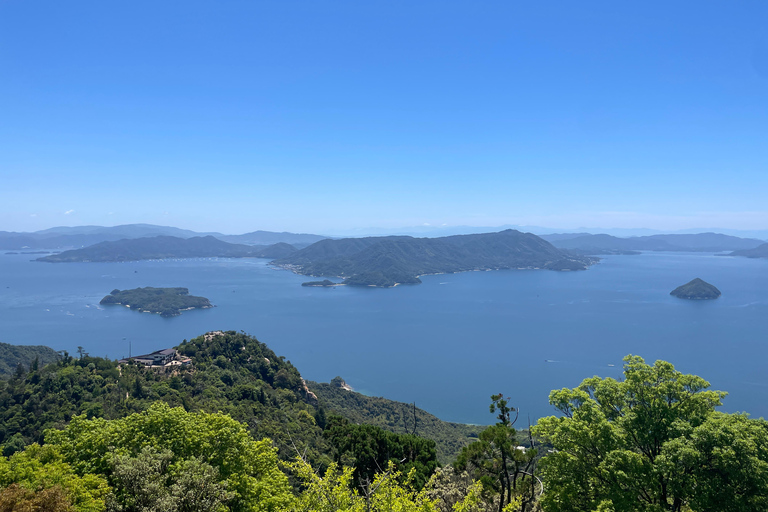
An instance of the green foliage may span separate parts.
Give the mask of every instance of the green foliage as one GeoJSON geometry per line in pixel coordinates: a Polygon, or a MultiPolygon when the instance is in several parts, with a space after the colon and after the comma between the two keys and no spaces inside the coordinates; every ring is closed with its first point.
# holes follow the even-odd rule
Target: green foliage
{"type": "MultiPolygon", "coordinates": [[[[6,488],[15,485],[19,488],[33,491],[39,494],[31,494],[24,492],[12,492],[16,499],[32,503],[36,500],[54,500],[50,503],[66,503],[67,508],[61,510],[73,510],[79,512],[99,512],[104,510],[104,499],[108,489],[106,480],[102,477],[91,474],[77,475],[71,465],[64,461],[59,451],[51,446],[41,446],[34,444],[8,458],[0,458],[0,488],[6,488]],[[58,489],[42,494],[38,492],[50,489],[58,489]]],[[[10,503],[10,496],[6,496],[10,503]]]]}
{"type": "Polygon", "coordinates": [[[179,315],[182,310],[197,308],[212,308],[211,303],[207,298],[189,295],[189,290],[185,288],[161,288],[145,287],[128,290],[114,290],[100,301],[100,304],[110,304],[125,305],[142,312],[158,313],[166,317],[179,315]]]}
{"type": "Polygon", "coordinates": [[[315,473],[310,465],[300,459],[288,465],[297,475],[304,488],[291,510],[305,512],[436,512],[435,500],[429,498],[425,491],[418,491],[412,484],[412,472],[405,475],[396,470],[394,463],[390,462],[386,469],[376,473],[374,477],[361,493],[352,486],[353,477],[351,468],[342,468],[332,463],[322,477],[315,473]]]}
{"type": "Polygon", "coordinates": [[[455,463],[456,470],[467,471],[482,484],[486,499],[493,496],[500,512],[505,508],[533,502],[535,495],[535,482],[531,479],[537,450],[530,448],[526,450],[518,443],[517,432],[514,427],[517,416],[513,419],[514,408],[508,405],[508,400],[501,394],[491,395],[490,413],[497,413],[498,422],[481,432],[479,440],[464,448],[455,463]]]}
{"type": "Polygon", "coordinates": [[[141,452],[146,448],[167,450],[171,455],[165,462],[160,458],[156,474],[163,475],[162,464],[166,463],[178,473],[192,459],[216,469],[221,486],[234,493],[229,504],[232,511],[268,511],[283,510],[292,499],[287,478],[278,468],[276,450],[272,448],[270,440],[254,441],[242,425],[224,414],[190,413],[180,408],[170,408],[166,403],[156,403],[146,411],[117,420],[89,419],[83,416],[76,416],[64,430],[50,430],[46,432],[46,442],[58,447],[64,458],[80,474],[92,473],[109,477],[112,485],[118,488],[118,498],[126,493],[119,487],[141,479],[131,475],[130,470],[143,471],[146,478],[153,474],[151,452],[141,452]],[[138,463],[132,464],[126,458],[138,458],[138,463]]]}
{"type": "Polygon", "coordinates": [[[153,446],[147,446],[135,457],[119,455],[113,458],[112,478],[115,482],[115,491],[108,498],[109,510],[117,512],[212,512],[229,510],[224,504],[233,498],[233,494],[226,491],[227,483],[220,481],[218,470],[194,457],[183,460],[174,465],[171,464],[174,456],[170,450],[159,450],[153,446]]]}
{"type": "Polygon", "coordinates": [[[47,364],[59,360],[60,356],[57,352],[50,348],[45,346],[35,346],[13,345],[5,343],[0,343],[0,378],[5,378],[10,377],[16,373],[20,364],[22,373],[20,376],[16,374],[16,378],[23,377],[24,373],[34,368],[35,370],[47,364]]]}
{"type": "Polygon", "coordinates": [[[345,383],[341,377],[335,377],[330,384],[307,382],[310,388],[328,410],[347,419],[353,423],[374,425],[395,433],[413,433],[435,441],[438,460],[443,464],[451,463],[457,456],[463,447],[476,440],[479,434],[485,427],[481,426],[460,424],[443,421],[431,414],[410,404],[395,401],[379,397],[370,397],[342,388],[345,383]]]}
{"type": "Polygon", "coordinates": [[[726,393],[708,390],[709,383],[700,377],[680,373],[669,363],[658,360],[652,367],[636,356],[626,356],[623,381],[595,377],[584,380],[578,388],[552,391],[549,401],[565,415],[541,419],[533,432],[549,441],[554,449],[541,463],[546,492],[543,499],[544,509],[550,511],[589,511],[598,510],[635,511],[684,510],[687,506],[698,512],[732,510],[765,510],[768,497],[768,441],[765,422],[740,415],[726,415],[713,412],[726,393]]]}
{"type": "Polygon", "coordinates": [[[316,409],[297,369],[252,336],[232,331],[207,334],[183,343],[178,347],[180,353],[192,358],[192,366],[176,368],[168,372],[158,372],[137,364],[125,364],[118,367],[117,362],[86,356],[79,360],[66,356],[56,363],[0,385],[0,444],[7,456],[33,442],[42,442],[44,429],[62,428],[76,415],[117,419],[146,409],[154,402],[161,401],[175,407],[181,406],[191,411],[222,412],[247,425],[254,438],[269,437],[276,442],[284,460],[296,455],[294,445],[314,463],[328,464],[330,448],[315,420],[316,409]]]}
{"type": "Polygon", "coordinates": [[[437,461],[434,441],[407,434],[398,434],[367,424],[355,425],[340,417],[331,417],[328,422],[328,426],[324,433],[335,450],[336,463],[346,462],[354,468],[354,475],[357,485],[362,489],[366,483],[373,481],[375,475],[391,462],[402,472],[408,474],[416,488],[421,489],[439,465],[437,461]]]}

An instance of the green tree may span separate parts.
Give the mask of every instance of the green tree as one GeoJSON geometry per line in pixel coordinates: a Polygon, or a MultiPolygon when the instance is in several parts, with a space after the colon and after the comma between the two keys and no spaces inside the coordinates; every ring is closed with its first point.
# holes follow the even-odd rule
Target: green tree
{"type": "MultiPolygon", "coordinates": [[[[137,457],[145,447],[170,451],[173,455],[168,463],[172,468],[194,458],[218,470],[219,479],[233,495],[228,504],[232,511],[274,511],[286,509],[292,500],[288,479],[278,466],[276,450],[269,439],[258,441],[252,439],[243,425],[224,414],[190,413],[181,408],[173,408],[159,401],[144,411],[117,420],[87,419],[84,415],[74,417],[65,430],[47,430],[45,441],[59,447],[64,458],[80,474],[112,475],[113,458],[121,456],[137,457]]],[[[110,484],[117,485],[116,477],[111,476],[110,484]]]]}
{"type": "Polygon", "coordinates": [[[353,485],[353,468],[345,468],[332,463],[323,476],[318,475],[308,463],[300,459],[295,462],[287,464],[295,473],[303,485],[304,489],[297,499],[292,510],[297,512],[437,512],[435,501],[428,496],[425,490],[418,491],[413,484],[413,469],[406,476],[397,471],[393,462],[389,462],[385,469],[377,473],[361,492],[353,485]]]}
{"type": "Polygon", "coordinates": [[[115,490],[108,498],[108,510],[116,512],[205,512],[228,509],[223,505],[234,496],[226,490],[226,482],[219,481],[218,471],[211,466],[195,458],[184,460],[175,465],[171,465],[174,455],[168,450],[158,450],[153,447],[146,447],[135,457],[117,455],[114,459],[112,478],[115,483],[115,490]]]}
{"type": "Polygon", "coordinates": [[[344,463],[353,466],[355,480],[360,489],[374,480],[375,475],[383,470],[391,460],[403,474],[408,474],[413,470],[414,485],[420,490],[438,467],[435,442],[414,435],[393,433],[372,425],[363,424],[359,425],[351,424],[346,420],[337,416],[331,416],[324,434],[335,449],[335,459],[338,464],[344,463]]]}
{"type": "Polygon", "coordinates": [[[508,404],[508,400],[501,394],[491,395],[490,413],[497,413],[497,423],[482,431],[479,436],[479,440],[462,449],[455,463],[456,470],[469,472],[482,484],[487,496],[492,494],[496,496],[498,510],[501,511],[513,504],[521,504],[525,506],[533,500],[534,495],[530,478],[536,453],[534,449],[525,450],[517,443],[517,430],[513,427],[518,415],[513,419],[511,414],[517,412],[508,404]]]}
{"type": "Polygon", "coordinates": [[[28,510],[49,510],[49,508],[33,508],[47,503],[51,510],[70,510],[78,512],[100,512],[104,510],[104,498],[108,491],[107,481],[102,477],[89,474],[78,476],[70,465],[64,461],[58,450],[51,446],[41,446],[34,444],[8,458],[0,457],[0,489],[7,488],[3,498],[9,510],[24,510],[28,506],[28,510]]]}
{"type": "Polygon", "coordinates": [[[698,512],[763,510],[767,508],[768,484],[768,443],[766,424],[763,420],[751,420],[744,416],[714,413],[726,393],[708,390],[710,384],[700,377],[678,372],[669,362],[657,361],[652,367],[637,355],[624,358],[624,381],[595,377],[584,380],[578,388],[555,390],[550,395],[550,401],[564,416],[542,418],[533,432],[550,443],[554,449],[541,462],[546,492],[542,502],[545,510],[558,512],[606,510],[625,511],[682,511],[689,507],[698,512]]]}

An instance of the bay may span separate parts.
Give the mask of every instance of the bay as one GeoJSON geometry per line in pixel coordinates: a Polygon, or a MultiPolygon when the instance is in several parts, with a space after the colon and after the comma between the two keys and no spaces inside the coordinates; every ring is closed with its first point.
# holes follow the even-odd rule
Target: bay
{"type": "Polygon", "coordinates": [[[713,388],[728,391],[724,411],[746,411],[754,417],[768,416],[768,292],[768,261],[687,253],[645,253],[635,256],[609,256],[585,272],[563,272],[515,270],[424,276],[420,285],[381,289],[348,287],[310,288],[299,286],[309,278],[269,267],[265,259],[224,259],[159,260],[124,263],[82,263],[50,264],[30,261],[31,255],[0,255],[0,342],[19,344],[43,344],[74,353],[79,345],[92,355],[119,358],[157,350],[213,330],[241,330],[253,335],[297,366],[306,379],[327,382],[338,374],[359,391],[415,404],[446,420],[473,423],[490,423],[489,396],[499,392],[509,396],[522,415],[518,427],[555,412],[546,399],[551,389],[576,386],[589,375],[620,378],[623,355],[638,354],[650,362],[667,359],[683,372],[699,374],[711,382],[713,388]],[[173,319],[135,312],[120,306],[100,306],[97,302],[114,288],[125,289],[141,286],[181,286],[210,299],[217,308],[188,311],[173,319]],[[669,291],[697,276],[717,286],[724,295],[715,301],[686,301],[669,296],[669,291]]]}

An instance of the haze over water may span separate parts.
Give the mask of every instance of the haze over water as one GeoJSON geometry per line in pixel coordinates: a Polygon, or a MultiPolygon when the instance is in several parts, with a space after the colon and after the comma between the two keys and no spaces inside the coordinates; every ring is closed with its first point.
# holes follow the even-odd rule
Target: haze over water
{"type": "Polygon", "coordinates": [[[46,264],[29,261],[33,255],[0,255],[0,342],[19,344],[44,344],[73,354],[80,345],[93,356],[126,357],[130,343],[134,355],[168,347],[211,330],[244,330],[293,362],[306,379],[326,382],[338,374],[359,391],[415,404],[446,420],[476,423],[492,422],[487,406],[490,394],[502,392],[520,409],[522,422],[554,413],[546,398],[551,389],[576,386],[588,376],[621,377],[621,358],[631,352],[648,360],[667,359],[683,372],[698,374],[711,382],[713,389],[728,391],[724,411],[748,411],[753,417],[768,416],[768,381],[765,377],[768,333],[768,261],[682,253],[647,253],[637,256],[609,256],[585,272],[501,271],[425,276],[422,284],[391,289],[300,287],[308,278],[268,267],[267,260],[206,259],[103,263],[46,264]],[[141,286],[185,286],[192,294],[208,297],[217,308],[185,312],[174,319],[97,304],[112,288],[127,289],[141,286]],[[669,291],[697,276],[717,286],[724,294],[716,301],[685,301],[669,296],[669,291]]]}

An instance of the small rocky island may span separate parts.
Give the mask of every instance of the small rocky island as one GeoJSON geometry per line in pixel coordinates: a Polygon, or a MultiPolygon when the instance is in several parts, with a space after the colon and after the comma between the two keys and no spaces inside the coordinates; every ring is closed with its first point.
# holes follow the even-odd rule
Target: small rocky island
{"type": "Polygon", "coordinates": [[[182,311],[200,308],[212,308],[213,306],[207,298],[189,295],[189,290],[182,287],[162,288],[145,287],[127,290],[115,289],[101,300],[99,304],[109,304],[122,305],[142,312],[155,313],[165,317],[178,316],[182,311]]]}
{"type": "Polygon", "coordinates": [[[717,299],[721,294],[720,290],[713,285],[704,281],[700,278],[696,278],[685,284],[680,286],[671,292],[669,294],[682,299],[699,300],[717,299]]]}
{"type": "Polygon", "coordinates": [[[302,283],[302,286],[309,287],[326,287],[341,286],[341,283],[335,283],[327,279],[321,281],[311,281],[302,283]]]}

